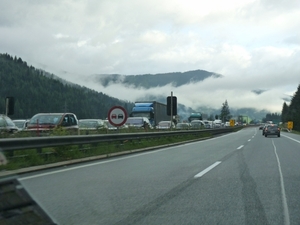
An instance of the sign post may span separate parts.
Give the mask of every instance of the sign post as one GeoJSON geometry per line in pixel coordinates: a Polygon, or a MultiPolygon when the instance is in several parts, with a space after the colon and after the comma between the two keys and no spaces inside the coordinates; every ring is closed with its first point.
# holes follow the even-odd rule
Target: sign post
{"type": "Polygon", "coordinates": [[[290,130],[294,129],[293,128],[293,121],[288,121],[287,128],[290,130]]]}

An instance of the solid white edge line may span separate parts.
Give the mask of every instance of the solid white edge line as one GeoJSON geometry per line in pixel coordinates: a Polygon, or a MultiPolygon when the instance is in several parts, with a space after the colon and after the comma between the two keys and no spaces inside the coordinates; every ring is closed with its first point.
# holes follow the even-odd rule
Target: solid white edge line
{"type": "Polygon", "coordinates": [[[242,145],[237,148],[238,149],[240,149],[244,147],[244,145],[242,145]]]}
{"type": "Polygon", "coordinates": [[[283,136],[287,138],[296,142],[300,143],[300,141],[297,140],[292,138],[285,135],[280,134],[282,135],[280,136],[283,136]]]}
{"type": "Polygon", "coordinates": [[[222,162],[220,161],[218,161],[216,162],[199,173],[194,176],[194,178],[198,178],[201,177],[208,172],[217,166],[222,162]]]}
{"type": "Polygon", "coordinates": [[[276,147],[272,138],[272,143],[274,148],[274,152],[277,160],[279,172],[280,178],[281,191],[282,199],[284,218],[284,225],[289,225],[290,223],[289,212],[288,208],[286,195],[285,191],[285,187],[282,173],[280,161],[278,156],[276,147]]]}

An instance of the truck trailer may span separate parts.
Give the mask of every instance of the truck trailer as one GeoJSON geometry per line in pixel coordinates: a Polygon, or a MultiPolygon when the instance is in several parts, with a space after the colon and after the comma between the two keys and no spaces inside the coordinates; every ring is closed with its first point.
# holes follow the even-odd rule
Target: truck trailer
{"type": "Polygon", "coordinates": [[[172,119],[167,114],[167,105],[156,101],[139,101],[135,103],[130,114],[130,117],[144,117],[148,118],[150,122],[153,127],[157,126],[160,121],[166,121],[172,119]]]}

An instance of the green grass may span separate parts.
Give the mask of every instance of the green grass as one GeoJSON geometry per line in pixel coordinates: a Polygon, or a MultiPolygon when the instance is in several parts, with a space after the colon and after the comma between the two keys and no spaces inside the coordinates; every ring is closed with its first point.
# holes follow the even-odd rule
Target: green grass
{"type": "Polygon", "coordinates": [[[105,155],[119,152],[139,149],[183,142],[211,136],[208,132],[200,133],[196,135],[178,135],[171,137],[161,137],[142,139],[129,140],[112,142],[104,142],[96,144],[88,144],[77,146],[78,145],[68,146],[62,146],[50,148],[37,149],[21,150],[14,151],[13,155],[7,155],[9,163],[6,165],[1,165],[0,170],[13,170],[28,167],[47,164],[64,161],[88,157],[92,156],[105,155]]]}

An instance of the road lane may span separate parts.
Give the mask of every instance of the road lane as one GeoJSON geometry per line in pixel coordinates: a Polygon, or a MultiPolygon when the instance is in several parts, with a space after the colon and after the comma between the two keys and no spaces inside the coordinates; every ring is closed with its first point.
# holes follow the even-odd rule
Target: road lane
{"type": "Polygon", "coordinates": [[[289,213],[291,218],[293,218],[293,221],[291,221],[291,224],[300,224],[300,200],[299,202],[300,194],[300,165],[299,161],[300,157],[300,136],[288,133],[283,133],[285,134],[280,136],[284,139],[280,141],[274,138],[274,143],[277,149],[278,156],[281,162],[282,172],[284,179],[286,194],[289,213]]]}
{"type": "MultiPolygon", "coordinates": [[[[272,140],[277,149],[279,159],[281,159],[282,149],[281,142],[285,148],[291,148],[289,157],[285,157],[281,163],[282,172],[286,186],[287,202],[290,210],[290,198],[300,195],[285,179],[286,173],[286,165],[299,148],[299,144],[294,146],[289,138],[264,138],[257,128],[248,128],[236,133],[201,142],[192,143],[151,152],[105,160],[94,163],[54,170],[25,175],[19,179],[28,190],[51,214],[60,224],[218,224],[284,224],[284,216],[279,171],[272,140]],[[207,169],[216,162],[220,162],[216,167],[208,171],[200,177],[195,179],[195,175],[207,169]]],[[[298,218],[295,214],[299,208],[295,200],[290,211],[291,225],[298,218]]],[[[297,173],[294,160],[291,169],[296,177],[297,173]]]]}

